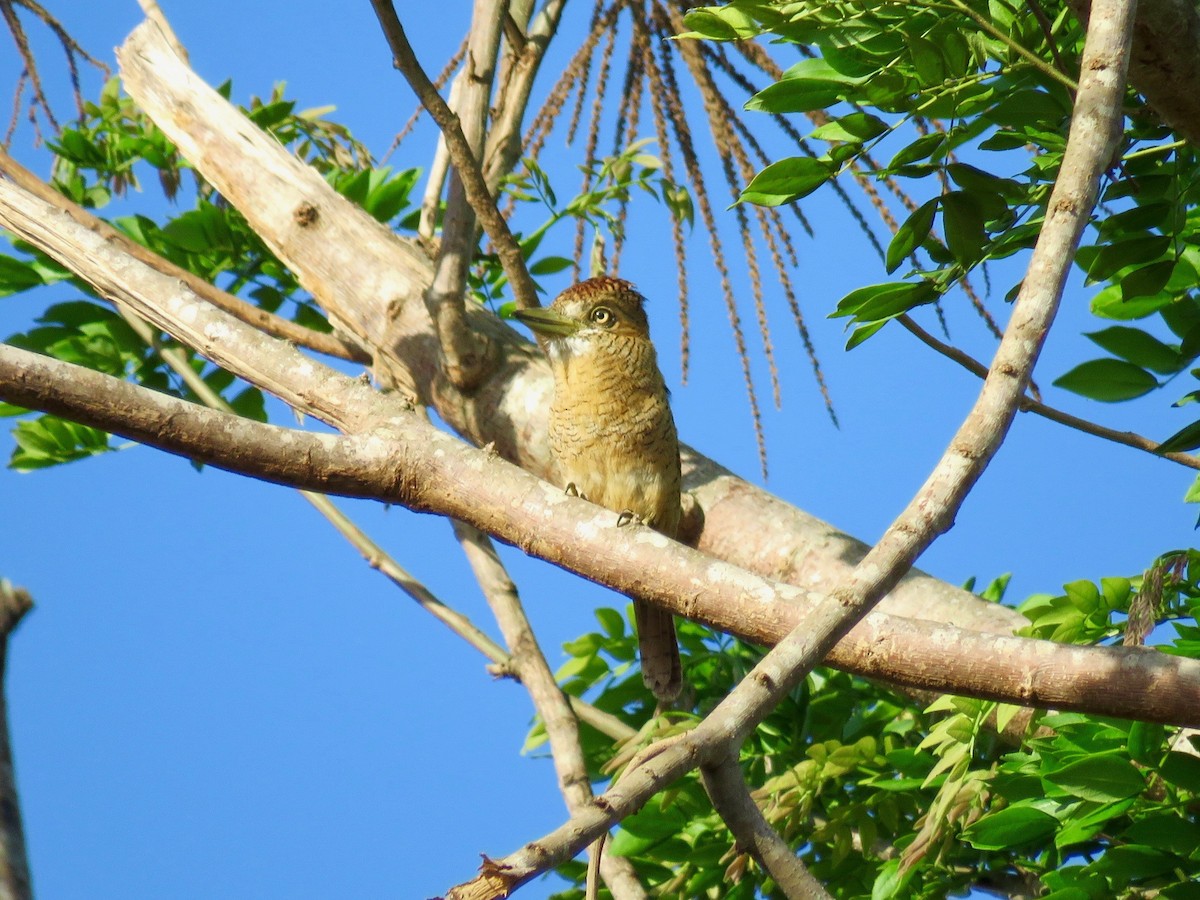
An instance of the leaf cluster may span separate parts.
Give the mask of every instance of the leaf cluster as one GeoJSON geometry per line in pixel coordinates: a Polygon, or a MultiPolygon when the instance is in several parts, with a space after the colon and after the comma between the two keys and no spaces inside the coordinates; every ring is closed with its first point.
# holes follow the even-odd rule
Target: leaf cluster
{"type": "MultiPolygon", "coordinates": [[[[1029,722],[1018,747],[998,736],[1023,713],[1015,706],[947,695],[925,708],[864,679],[820,668],[771,714],[743,748],[742,764],[766,818],[789,840],[817,878],[837,897],[941,897],[976,886],[1001,886],[1065,898],[1101,898],[1154,889],[1167,897],[1188,898],[1200,868],[1200,749],[1179,741],[1176,729],[1070,714],[1041,714],[1029,722]]],[[[627,746],[614,747],[609,739],[585,727],[583,737],[592,776],[601,788],[642,745],[697,723],[762,656],[760,649],[690,622],[678,623],[689,695],[686,710],[657,719],[636,667],[637,637],[617,609],[597,610],[599,629],[565,645],[569,659],[557,674],[566,690],[623,719],[638,734],[627,746]]],[[[606,851],[630,858],[658,897],[779,897],[769,877],[739,848],[693,775],[678,783],[618,827],[606,851]]],[[[1150,627],[1171,620],[1177,633],[1163,651],[1200,656],[1194,617],[1200,608],[1200,551],[1165,553],[1140,577],[1072,583],[1063,598],[1030,597],[1020,608],[1031,618],[1028,634],[1094,644],[1123,634],[1141,597],[1154,597],[1150,627]]],[[[558,871],[577,886],[555,896],[581,898],[584,867],[573,862],[558,871]]],[[[1008,577],[991,583],[980,596],[999,601],[1008,577]]],[[[537,723],[525,749],[538,748],[545,736],[537,723]]]]}
{"type": "MultiPolygon", "coordinates": [[[[728,5],[695,10],[687,18],[692,37],[723,41],[766,35],[797,48],[805,57],[749,101],[747,109],[779,114],[814,113],[822,123],[807,136],[823,153],[780,160],[760,171],[742,192],[743,202],[773,205],[793,202],[852,170],[933,187],[927,200],[909,207],[886,249],[885,268],[890,275],[906,268],[905,279],[862,286],[843,297],[831,315],[848,319],[851,348],[867,339],[894,318],[941,300],[977,271],[990,281],[989,264],[1031,250],[1044,220],[1051,187],[1062,162],[1083,35],[1073,11],[1063,2],[1014,3],[1009,0],[858,0],[831,3],[736,0],[728,5]]],[[[1087,335],[1110,356],[1081,363],[1055,381],[1055,385],[1098,401],[1117,402],[1139,397],[1180,378],[1200,377],[1193,364],[1200,351],[1195,285],[1200,278],[1197,154],[1162,125],[1138,95],[1130,92],[1121,151],[1107,177],[1100,207],[1090,224],[1090,240],[1076,256],[1086,287],[1095,286],[1090,309],[1100,319],[1120,321],[1087,335]]],[[[1200,422],[1193,422],[1164,441],[1162,450],[1185,451],[1200,447],[1200,422]]],[[[1192,403],[1200,391],[1188,388],[1176,405],[1192,403]]],[[[1006,294],[1011,300],[1021,288],[1018,281],[1006,294]]]]}

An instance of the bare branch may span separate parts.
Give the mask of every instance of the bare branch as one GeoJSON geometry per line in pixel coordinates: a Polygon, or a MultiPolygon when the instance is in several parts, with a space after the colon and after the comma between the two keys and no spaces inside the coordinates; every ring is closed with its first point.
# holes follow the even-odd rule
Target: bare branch
{"type": "Polygon", "coordinates": [[[163,13],[161,8],[156,0],[138,0],[139,5],[148,20],[153,23],[162,33],[174,52],[184,61],[188,62],[188,55],[185,48],[179,40],[163,13]]]}
{"type": "MultiPolygon", "coordinates": [[[[451,174],[434,277],[424,297],[440,343],[444,370],[451,381],[461,390],[471,390],[484,378],[496,360],[494,354],[489,354],[486,337],[470,329],[465,313],[467,272],[477,244],[476,217],[464,189],[459,161],[451,174]]],[[[471,152],[470,164],[477,165],[483,145],[490,96],[507,4],[484,0],[476,0],[465,59],[452,93],[454,108],[466,145],[471,152]]],[[[450,148],[450,140],[443,135],[446,148],[450,148]]],[[[429,82],[429,88],[436,96],[436,88],[429,82]]]]}
{"type": "MultiPolygon", "coordinates": [[[[1131,650],[1061,646],[880,615],[870,616],[830,654],[830,663],[854,672],[920,688],[1167,722],[1184,722],[1200,708],[1200,663],[1131,650]]],[[[541,503],[523,513],[510,498],[530,494],[530,484],[549,492],[552,504],[562,500],[560,492],[520,472],[525,481],[505,481],[506,465],[496,458],[480,479],[481,456],[469,479],[461,472],[452,473],[449,505],[436,511],[459,518],[612,588],[762,644],[772,644],[820,612],[820,595],[763,578],[662,539],[643,538],[629,543],[633,557],[612,566],[611,521],[599,516],[608,537],[545,525],[541,503]]],[[[327,369],[282,342],[273,341],[195,297],[181,283],[138,264],[60,212],[0,180],[0,224],[64,262],[105,294],[126,302],[141,315],[236,374],[280,396],[286,402],[345,431],[373,434],[387,423],[411,417],[396,394],[381,395],[363,383],[327,369]]],[[[217,432],[234,427],[212,419],[185,436],[174,435],[173,423],[156,393],[150,418],[126,420],[140,406],[124,391],[133,387],[35,355],[25,371],[6,348],[10,365],[0,377],[0,388],[11,402],[56,413],[181,454],[208,460],[217,432]]],[[[382,484],[357,483],[347,471],[306,474],[304,449],[297,449],[284,461],[269,461],[258,471],[252,450],[230,456],[232,470],[313,490],[393,500],[399,488],[414,489],[406,469],[392,463],[382,484]]],[[[429,428],[412,451],[423,460],[434,446],[462,446],[429,428]]],[[[423,494],[410,503],[417,509],[432,509],[423,494]]],[[[756,521],[758,529],[779,519],[773,513],[756,521]]],[[[263,441],[246,433],[247,448],[263,441]]],[[[401,456],[410,452],[402,440],[395,445],[401,456]]],[[[411,476],[419,486],[423,475],[417,470],[411,476]]],[[[334,452],[314,446],[312,453],[334,452]]]]}
{"type": "MultiPolygon", "coordinates": [[[[333,191],[319,175],[298,162],[168,52],[154,29],[135,30],[119,53],[128,90],[196,168],[231,201],[337,323],[374,351],[383,364],[402,368],[406,386],[454,429],[479,445],[493,444],[498,454],[536,473],[551,473],[545,433],[551,385],[548,368],[529,343],[483,309],[468,310],[473,330],[485,331],[503,359],[491,378],[471,393],[459,392],[441,376],[437,343],[421,296],[433,276],[428,256],[411,242],[404,242],[333,191]]],[[[866,546],[685,448],[683,457],[685,485],[704,510],[706,524],[697,544],[705,552],[771,578],[825,590],[833,586],[867,550],[866,546]]],[[[920,573],[913,573],[884,601],[888,612],[1004,634],[1026,622],[1020,614],[920,573]]]]}
{"type": "MultiPolygon", "coordinates": [[[[1111,429],[1093,422],[1077,417],[1027,396],[1022,396],[1019,408],[1085,433],[1155,455],[1193,469],[1200,469],[1200,458],[1191,454],[1176,452],[1161,453],[1158,449],[1159,443],[1136,433],[1111,429]]],[[[903,326],[925,344],[981,378],[986,377],[988,368],[965,352],[942,341],[930,334],[906,314],[897,319],[903,326]]]]}
{"type": "Polygon", "coordinates": [[[504,175],[512,170],[521,153],[521,127],[537,73],[550,41],[556,33],[566,0],[548,0],[525,33],[523,45],[513,48],[512,55],[516,57],[507,70],[504,89],[499,97],[483,158],[484,175],[487,186],[494,196],[504,175]]]}
{"type": "Polygon", "coordinates": [[[6,692],[2,683],[5,673],[9,638],[25,614],[32,608],[33,604],[28,592],[12,585],[5,579],[0,579],[0,900],[32,900],[32,887],[13,761],[8,722],[6,692]]]}
{"type": "MultiPolygon", "coordinates": [[[[478,529],[456,520],[453,524],[454,531],[512,653],[512,664],[521,683],[525,686],[545,728],[560,789],[569,812],[575,814],[588,807],[594,800],[578,731],[578,725],[567,697],[557,683],[528,621],[515,586],[501,562],[489,537],[478,529]]],[[[599,843],[591,849],[599,858],[600,874],[616,900],[644,900],[646,893],[628,859],[603,853],[599,843]]]]}
{"type": "MultiPolygon", "coordinates": [[[[1150,104],[1176,132],[1196,146],[1200,146],[1200,92],[1195,88],[1200,82],[1200,10],[1189,0],[1140,0],[1137,7],[1129,65],[1129,78],[1150,104]]],[[[1070,4],[1083,21],[1087,21],[1090,9],[1097,6],[1087,0],[1071,0],[1070,4]]]]}
{"type": "Polygon", "coordinates": [[[420,65],[390,0],[371,0],[394,57],[394,61],[443,133],[450,158],[462,181],[463,189],[484,230],[494,246],[511,285],[518,308],[534,308],[540,306],[536,286],[528,272],[519,246],[495,204],[494,198],[483,177],[477,160],[455,114],[444,101],[420,65]]]}
{"type": "Polygon", "coordinates": [[[65,212],[80,224],[118,246],[131,256],[165,274],[183,281],[194,291],[219,308],[234,315],[243,321],[267,333],[330,356],[368,364],[372,358],[350,340],[339,335],[321,333],[256,307],[239,298],[225,292],[153,252],[71,201],[24,167],[0,147],[0,173],[35,196],[65,212]]]}
{"type": "Polygon", "coordinates": [[[716,809],[737,839],[739,848],[753,855],[790,900],[825,900],[831,896],[811,874],[796,854],[768,822],[750,795],[736,757],[729,757],[714,765],[701,767],[700,771],[706,790],[716,809]]]}

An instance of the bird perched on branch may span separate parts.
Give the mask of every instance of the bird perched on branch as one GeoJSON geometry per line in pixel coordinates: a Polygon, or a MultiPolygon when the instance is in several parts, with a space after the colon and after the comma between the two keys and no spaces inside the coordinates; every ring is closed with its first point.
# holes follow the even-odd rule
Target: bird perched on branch
{"type": "MultiPolygon", "coordinates": [[[[668,401],[668,394],[650,338],[643,298],[628,281],[610,277],[597,277],[580,282],[560,294],[549,308],[517,311],[514,315],[542,339],[553,370],[555,388],[549,423],[551,450],[565,488],[620,514],[631,514],[667,537],[676,538],[680,519],[681,470],[677,434],[668,401]]],[[[659,701],[668,704],[679,694],[682,683],[681,666],[672,613],[635,599],[634,609],[638,632],[643,679],[659,701]]]]}

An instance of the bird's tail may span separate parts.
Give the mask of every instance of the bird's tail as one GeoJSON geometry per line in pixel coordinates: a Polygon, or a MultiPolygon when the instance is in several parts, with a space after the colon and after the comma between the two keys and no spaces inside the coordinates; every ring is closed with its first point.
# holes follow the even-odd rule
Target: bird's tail
{"type": "Polygon", "coordinates": [[[679,695],[682,685],[682,669],[673,616],[670,612],[641,601],[634,601],[634,611],[638,634],[643,680],[661,704],[670,704],[679,695]]]}

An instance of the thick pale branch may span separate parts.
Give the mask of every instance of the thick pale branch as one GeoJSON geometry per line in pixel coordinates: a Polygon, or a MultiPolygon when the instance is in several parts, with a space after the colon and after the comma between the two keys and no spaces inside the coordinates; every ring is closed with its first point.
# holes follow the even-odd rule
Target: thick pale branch
{"type": "MultiPolygon", "coordinates": [[[[649,601],[757,643],[771,645],[817,613],[823,598],[789,585],[774,583],[716,560],[638,526],[619,527],[613,514],[571,497],[484,451],[474,450],[412,415],[382,405],[378,428],[352,438],[295,431],[226,415],[98,373],[9,346],[0,344],[0,400],[59,415],[237,473],[305,489],[399,503],[413,509],[459,518],[527,551],[629,595],[649,601]]],[[[1063,646],[1044,641],[984,634],[950,626],[906,620],[876,612],[867,616],[830,654],[829,663],[859,674],[932,690],[1184,725],[1200,725],[1200,663],[1142,648],[1063,646]]],[[[379,396],[352,378],[344,378],[343,391],[379,396]]]]}
{"type": "MultiPolygon", "coordinates": [[[[1177,133],[1195,146],[1200,145],[1200,13],[1194,0],[1140,0],[1137,6],[1128,71],[1129,79],[1150,104],[1177,133]]],[[[1070,4],[1084,22],[1088,20],[1093,3],[1088,0],[1070,0],[1070,4]]]]}
{"type": "Polygon", "coordinates": [[[556,33],[566,0],[548,0],[523,36],[523,42],[518,46],[512,41],[513,46],[502,92],[497,98],[497,105],[483,160],[485,181],[492,194],[496,194],[501,180],[513,167],[521,154],[521,127],[537,73],[550,41],[556,33]]]}
{"type": "Polygon", "coordinates": [[[182,280],[194,291],[218,307],[268,333],[328,355],[353,361],[369,363],[372,357],[353,343],[340,336],[316,331],[261,309],[221,290],[138,243],[68,199],[21,165],[0,146],[0,173],[39,198],[58,207],[78,222],[121,248],[131,256],[167,275],[182,280]]]}
{"type": "MultiPolygon", "coordinates": [[[[486,338],[471,329],[465,315],[467,273],[477,243],[476,216],[464,189],[463,178],[457,166],[451,175],[434,278],[425,299],[440,342],[444,371],[459,389],[471,390],[485,377],[494,358],[488,352],[486,338]]],[[[455,113],[467,148],[470,152],[469,164],[477,169],[483,146],[488,109],[506,4],[483,0],[476,0],[463,67],[452,92],[455,113]]],[[[424,103],[430,102],[421,92],[426,87],[440,98],[431,82],[412,57],[407,59],[409,66],[417,65],[417,72],[402,66],[412,84],[415,78],[423,83],[416,88],[424,103]]]]}
{"type": "MultiPolygon", "coordinates": [[[[141,25],[119,51],[127,89],[205,177],[246,216],[251,225],[288,264],[331,317],[367,345],[380,346],[405,370],[421,400],[434,406],[442,419],[477,445],[493,444],[498,454],[536,473],[550,474],[545,432],[551,385],[548,369],[529,343],[481,308],[467,310],[472,329],[485,333],[501,357],[493,376],[472,393],[462,394],[441,375],[437,342],[422,296],[432,277],[432,265],[424,252],[387,231],[335,193],[320,176],[302,165],[193,74],[166,46],[154,28],[141,25]],[[300,228],[292,213],[309,206],[322,214],[300,228]]],[[[710,554],[768,577],[822,590],[833,586],[867,550],[862,543],[774,497],[692,451],[684,449],[685,482],[705,512],[705,525],[698,547],[710,554]]],[[[901,616],[950,622],[980,631],[1009,633],[1024,623],[1023,616],[915,571],[887,597],[883,608],[901,616]]]]}

